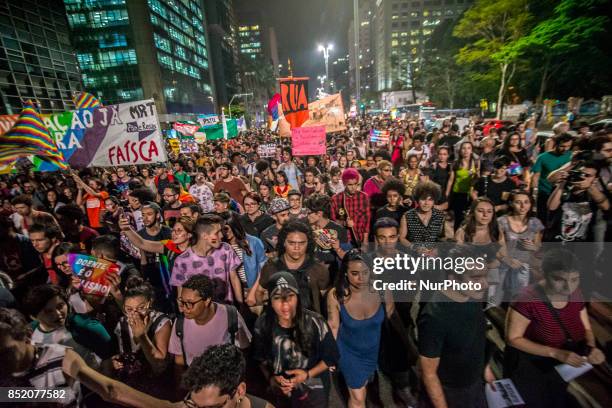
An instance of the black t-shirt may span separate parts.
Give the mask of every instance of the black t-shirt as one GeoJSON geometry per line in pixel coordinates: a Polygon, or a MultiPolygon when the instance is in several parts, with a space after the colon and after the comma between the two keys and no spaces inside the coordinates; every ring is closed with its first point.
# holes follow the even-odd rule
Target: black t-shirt
{"type": "Polygon", "coordinates": [[[453,136],[447,134],[440,139],[439,140],[437,146],[449,146],[450,148],[450,154],[452,155],[454,151],[454,145],[458,143],[461,139],[461,137],[457,135],[453,136]]]}
{"type": "Polygon", "coordinates": [[[244,229],[246,233],[253,236],[260,237],[261,233],[267,228],[275,223],[274,219],[268,214],[263,213],[253,221],[249,217],[246,213],[239,216],[239,220],[244,229]]]}
{"type": "MultiPolygon", "coordinates": [[[[157,235],[153,236],[148,234],[148,233],[145,227],[137,232],[143,239],[151,241],[158,241],[167,240],[171,239],[171,229],[165,225],[161,225],[160,231],[157,235]]],[[[145,255],[147,264],[156,264],[157,254],[144,251],[145,255]]]]}
{"type": "Polygon", "coordinates": [[[593,226],[596,220],[597,206],[586,191],[578,194],[570,194],[561,204],[558,209],[552,212],[550,227],[545,233],[545,240],[556,242],[592,242],[594,238],[593,233],[593,226]]]}
{"type": "Polygon", "coordinates": [[[475,189],[478,193],[479,197],[485,196],[492,200],[495,206],[503,204],[507,201],[504,198],[504,192],[508,193],[514,189],[515,189],[515,185],[510,178],[506,178],[503,182],[499,183],[493,181],[490,176],[488,176],[479,178],[475,186],[475,189]]]}
{"type": "Polygon", "coordinates": [[[467,387],[482,379],[485,365],[486,323],[481,303],[468,301],[463,303],[453,301],[439,292],[434,294],[429,302],[423,307],[417,322],[419,335],[418,342],[419,354],[425,357],[440,359],[437,373],[443,386],[455,388],[467,387]]]}
{"type": "MultiPolygon", "coordinates": [[[[289,370],[296,369],[310,370],[322,360],[329,366],[336,366],[340,357],[336,342],[328,325],[322,316],[309,310],[303,309],[304,328],[311,334],[311,340],[308,351],[304,352],[297,343],[294,328],[289,329],[281,327],[275,322],[271,334],[266,332],[267,313],[274,313],[271,308],[260,316],[255,323],[253,341],[253,357],[255,361],[262,362],[268,365],[274,375],[281,375],[289,370]]],[[[330,375],[326,370],[324,375],[330,375]]]]}
{"type": "Polygon", "coordinates": [[[391,218],[395,220],[399,223],[401,222],[401,218],[404,214],[404,213],[410,209],[402,205],[399,206],[393,211],[388,208],[388,205],[386,205],[376,211],[375,220],[385,217],[391,218]]]}

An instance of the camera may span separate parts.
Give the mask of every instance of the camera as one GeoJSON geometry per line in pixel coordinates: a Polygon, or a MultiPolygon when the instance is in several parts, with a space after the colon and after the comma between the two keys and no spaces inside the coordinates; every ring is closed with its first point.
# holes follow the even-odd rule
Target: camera
{"type": "Polygon", "coordinates": [[[586,178],[587,174],[586,174],[580,169],[574,169],[568,171],[567,182],[570,183],[574,183],[583,181],[586,178]]]}

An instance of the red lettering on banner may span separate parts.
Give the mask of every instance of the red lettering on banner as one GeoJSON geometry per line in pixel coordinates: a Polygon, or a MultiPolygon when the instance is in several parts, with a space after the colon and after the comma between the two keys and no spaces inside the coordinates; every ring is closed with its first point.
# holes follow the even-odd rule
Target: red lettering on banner
{"type": "Polygon", "coordinates": [[[128,141],[122,146],[111,146],[108,151],[109,163],[112,165],[120,165],[126,162],[136,163],[140,161],[151,162],[155,157],[159,156],[159,149],[154,140],[143,140],[139,142],[128,141]]]}

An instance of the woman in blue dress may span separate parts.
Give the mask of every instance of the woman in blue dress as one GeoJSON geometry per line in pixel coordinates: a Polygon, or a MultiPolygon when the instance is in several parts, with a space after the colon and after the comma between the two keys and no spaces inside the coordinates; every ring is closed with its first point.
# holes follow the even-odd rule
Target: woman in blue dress
{"type": "Polygon", "coordinates": [[[339,369],[345,380],[349,390],[348,408],[366,408],[366,386],[374,377],[377,367],[381,335],[381,330],[385,315],[392,316],[394,309],[394,305],[389,293],[385,293],[384,302],[380,294],[372,289],[370,283],[370,271],[361,251],[357,249],[353,249],[344,256],[340,272],[335,285],[328,294],[328,323],[337,341],[340,354],[339,369]]]}

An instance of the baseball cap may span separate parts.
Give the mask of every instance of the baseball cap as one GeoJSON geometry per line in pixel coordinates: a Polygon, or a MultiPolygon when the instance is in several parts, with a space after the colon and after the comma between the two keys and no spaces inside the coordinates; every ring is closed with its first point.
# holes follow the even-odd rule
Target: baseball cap
{"type": "Polygon", "coordinates": [[[291,189],[288,193],[288,197],[291,196],[295,195],[300,196],[301,196],[301,194],[298,190],[294,189],[291,189]]]}
{"type": "Polygon", "coordinates": [[[159,214],[160,212],[161,214],[161,209],[157,203],[151,201],[144,203],[143,207],[147,207],[151,208],[159,214]]]}
{"type": "Polygon", "coordinates": [[[295,294],[299,294],[298,284],[295,278],[291,273],[287,272],[277,272],[271,276],[268,282],[267,288],[270,297],[274,296],[275,294],[284,289],[292,290],[295,294]]]}
{"type": "Polygon", "coordinates": [[[287,200],[283,198],[274,198],[271,203],[268,209],[268,213],[271,215],[274,215],[279,213],[291,209],[287,200]]]}

